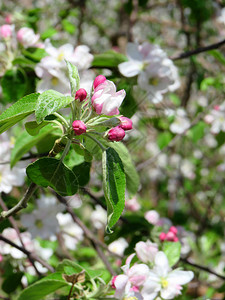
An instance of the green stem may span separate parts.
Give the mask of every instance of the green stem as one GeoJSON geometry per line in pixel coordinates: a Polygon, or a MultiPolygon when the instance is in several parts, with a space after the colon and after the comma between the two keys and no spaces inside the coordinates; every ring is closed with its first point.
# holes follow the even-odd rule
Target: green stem
{"type": "Polygon", "coordinates": [[[70,103],[72,114],[72,123],[75,119],[76,121],[76,109],[74,101],[70,103]]]}
{"type": "Polygon", "coordinates": [[[104,147],[101,142],[100,142],[94,137],[86,133],[85,136],[89,137],[91,139],[97,143],[102,150],[103,151],[105,151],[107,148],[104,147]]]}
{"type": "Polygon", "coordinates": [[[61,159],[60,157],[60,161],[63,161],[65,157],[69,151],[71,143],[71,142],[70,138],[67,142],[62,154],[61,159]]]}
{"type": "Polygon", "coordinates": [[[59,113],[55,112],[56,113],[52,113],[63,122],[67,129],[68,127],[69,129],[69,124],[68,123],[63,116],[62,117],[59,113]]]}

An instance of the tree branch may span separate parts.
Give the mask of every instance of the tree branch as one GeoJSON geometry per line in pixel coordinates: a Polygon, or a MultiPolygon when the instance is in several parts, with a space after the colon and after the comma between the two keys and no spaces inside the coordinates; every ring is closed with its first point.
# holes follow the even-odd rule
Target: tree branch
{"type": "Polygon", "coordinates": [[[196,48],[198,49],[188,51],[180,54],[177,56],[170,57],[173,61],[190,57],[190,56],[194,55],[208,51],[215,49],[217,49],[221,47],[221,46],[225,44],[225,39],[219,42],[208,46],[202,47],[196,48]]]}
{"type": "Polygon", "coordinates": [[[27,207],[27,204],[30,198],[33,194],[36,189],[37,189],[37,185],[35,183],[31,183],[23,197],[14,207],[7,211],[5,211],[1,212],[0,217],[0,221],[2,221],[7,218],[15,214],[22,209],[27,207]]]}
{"type": "Polygon", "coordinates": [[[25,248],[18,245],[6,238],[0,234],[0,240],[6,243],[19,250],[25,254],[29,257],[30,257],[34,260],[38,262],[48,269],[50,272],[54,272],[54,268],[40,258],[38,256],[27,250],[25,248]]]}
{"type": "Polygon", "coordinates": [[[185,263],[189,265],[199,269],[205,271],[218,277],[219,278],[223,279],[224,280],[225,280],[225,276],[219,274],[215,272],[207,267],[206,267],[193,263],[186,259],[182,258],[180,260],[185,263]]]}

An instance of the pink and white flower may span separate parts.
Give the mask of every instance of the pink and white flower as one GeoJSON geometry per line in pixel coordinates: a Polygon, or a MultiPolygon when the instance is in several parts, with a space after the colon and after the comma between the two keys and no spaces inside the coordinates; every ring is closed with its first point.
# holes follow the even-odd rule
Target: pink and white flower
{"type": "Polygon", "coordinates": [[[104,82],[100,84],[94,89],[94,93],[91,100],[92,100],[92,104],[97,114],[113,115],[117,115],[119,114],[119,110],[118,109],[122,103],[126,95],[126,94],[125,90],[121,90],[117,92],[116,91],[116,87],[115,85],[112,81],[106,80],[104,82]]]}
{"type": "Polygon", "coordinates": [[[26,27],[22,27],[17,33],[17,40],[26,48],[33,46],[37,43],[40,37],[40,35],[35,33],[33,29],[26,27]]]}
{"type": "Polygon", "coordinates": [[[139,289],[143,284],[148,276],[149,272],[149,269],[147,265],[143,264],[135,264],[131,267],[130,268],[130,264],[135,254],[132,254],[127,258],[126,263],[122,268],[123,272],[125,273],[117,276],[116,277],[114,281],[114,285],[116,290],[114,296],[118,299],[122,299],[126,298],[132,290],[138,291],[139,289]]]}
{"type": "Polygon", "coordinates": [[[136,244],[135,249],[136,252],[138,257],[142,262],[146,263],[151,262],[149,263],[153,263],[156,255],[158,252],[158,246],[156,243],[152,243],[152,242],[148,240],[145,242],[141,241],[136,244]]]}
{"type": "Polygon", "coordinates": [[[144,299],[145,300],[152,300],[156,298],[160,293],[160,297],[164,299],[174,299],[174,297],[181,294],[182,285],[186,284],[193,279],[194,275],[192,271],[182,271],[178,269],[173,270],[170,268],[168,260],[165,254],[160,250],[156,255],[155,260],[155,264],[153,269],[149,271],[148,277],[145,282],[142,289],[141,293],[144,299]]]}

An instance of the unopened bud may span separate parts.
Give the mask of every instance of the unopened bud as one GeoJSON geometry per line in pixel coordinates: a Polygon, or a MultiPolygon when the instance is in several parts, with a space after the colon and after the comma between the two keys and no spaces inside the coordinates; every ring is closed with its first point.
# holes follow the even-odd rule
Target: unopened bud
{"type": "Polygon", "coordinates": [[[83,121],[79,120],[75,120],[72,124],[72,125],[75,135],[80,135],[86,132],[87,127],[86,126],[83,121]]]}
{"type": "Polygon", "coordinates": [[[106,78],[106,77],[102,75],[98,75],[95,79],[93,85],[94,89],[99,85],[104,82],[105,82],[106,78]]]}
{"type": "Polygon", "coordinates": [[[164,241],[165,240],[167,235],[165,234],[167,233],[162,232],[159,237],[160,239],[160,241],[164,241]]]}
{"type": "Polygon", "coordinates": [[[124,138],[125,134],[125,132],[121,127],[117,126],[118,127],[115,127],[109,130],[108,135],[108,139],[111,141],[117,141],[117,142],[122,140],[124,138]]]}
{"type": "Polygon", "coordinates": [[[76,92],[75,97],[76,101],[78,98],[80,102],[81,102],[86,99],[87,95],[87,93],[85,89],[82,88],[80,89],[76,92]]]}
{"type": "Polygon", "coordinates": [[[168,232],[166,236],[166,240],[169,241],[174,241],[175,236],[176,237],[174,233],[172,232],[168,232]]]}
{"type": "Polygon", "coordinates": [[[175,226],[171,226],[169,230],[169,232],[171,232],[175,234],[176,235],[178,231],[176,227],[175,226]]]}
{"type": "Polygon", "coordinates": [[[119,118],[121,122],[121,124],[119,125],[122,129],[127,130],[131,130],[132,128],[132,120],[126,117],[122,116],[120,117],[119,118]]]}
{"type": "Polygon", "coordinates": [[[0,27],[0,37],[3,38],[8,38],[12,36],[12,26],[7,24],[3,25],[0,27]]]}

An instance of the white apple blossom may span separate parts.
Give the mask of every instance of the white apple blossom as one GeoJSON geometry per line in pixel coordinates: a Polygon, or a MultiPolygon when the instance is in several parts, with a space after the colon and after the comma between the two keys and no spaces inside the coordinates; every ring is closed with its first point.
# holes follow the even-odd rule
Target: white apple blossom
{"type": "Polygon", "coordinates": [[[154,210],[149,210],[151,211],[147,211],[144,216],[147,221],[152,224],[155,225],[159,222],[160,218],[160,216],[158,212],[154,210]]]}
{"type": "Polygon", "coordinates": [[[75,223],[69,213],[64,214],[62,213],[58,213],[56,216],[60,226],[60,230],[61,230],[64,242],[65,247],[71,250],[75,250],[77,248],[77,244],[81,241],[83,240],[83,231],[80,226],[75,223]]]}
{"type": "Polygon", "coordinates": [[[56,197],[50,196],[46,196],[42,195],[37,201],[37,209],[35,209],[29,214],[22,214],[21,218],[21,222],[24,227],[28,229],[29,232],[31,232],[33,238],[38,237],[45,239],[52,237],[54,238],[55,234],[59,232],[59,224],[56,215],[58,212],[62,212],[64,209],[64,205],[57,203],[56,197]]]}
{"type": "Polygon", "coordinates": [[[73,45],[68,43],[58,48],[56,48],[51,44],[49,40],[45,40],[45,50],[49,55],[45,57],[35,66],[35,71],[38,77],[42,79],[37,86],[37,91],[42,92],[48,89],[53,89],[65,94],[69,94],[70,90],[69,82],[67,76],[67,70],[65,60],[69,61],[73,64],[78,68],[81,79],[81,87],[84,88],[84,87],[89,91],[91,90],[91,86],[94,75],[92,71],[88,75],[86,71],[90,66],[93,59],[93,55],[89,53],[90,49],[84,45],[77,46],[75,50],[73,45]]]}
{"type": "Polygon", "coordinates": [[[185,132],[190,126],[190,122],[186,115],[186,113],[183,109],[179,108],[176,112],[174,121],[173,122],[170,126],[170,129],[173,133],[177,134],[181,134],[185,132]]]}
{"type": "Polygon", "coordinates": [[[123,256],[125,250],[128,246],[128,245],[127,241],[123,238],[122,237],[114,241],[108,245],[108,249],[112,252],[117,254],[121,256],[123,256]]]}
{"type": "Polygon", "coordinates": [[[180,84],[178,76],[178,72],[172,61],[167,56],[165,52],[158,46],[147,43],[143,43],[142,45],[137,45],[132,43],[128,43],[127,48],[127,53],[128,61],[123,63],[119,64],[118,68],[122,75],[126,77],[132,77],[138,75],[138,84],[147,94],[148,99],[154,103],[160,102],[163,98],[163,94],[169,91],[173,91],[179,88],[180,84]]]}
{"type": "Polygon", "coordinates": [[[107,214],[106,210],[101,207],[100,205],[96,205],[95,209],[91,214],[90,219],[93,226],[97,229],[101,229],[105,228],[105,227],[107,223],[107,214]]]}
{"type": "Polygon", "coordinates": [[[0,155],[2,162],[1,160],[0,167],[0,192],[9,193],[10,193],[14,185],[15,186],[22,186],[24,183],[24,179],[26,174],[25,171],[25,164],[23,163],[19,163],[14,167],[11,169],[9,163],[6,162],[10,161],[10,152],[13,145],[10,141],[6,133],[3,133],[0,138],[0,155]]]}
{"type": "MultiPolygon", "coordinates": [[[[5,255],[11,255],[13,258],[18,259],[26,258],[26,256],[23,252],[18,249],[14,247],[9,244],[5,243],[4,241],[0,241],[0,254],[5,255]]],[[[13,228],[7,228],[3,230],[2,235],[4,237],[8,239],[13,242],[19,246],[22,246],[20,239],[15,229],[13,228]]],[[[31,239],[31,234],[28,232],[22,232],[24,233],[20,233],[20,236],[26,249],[27,250],[31,252],[35,251],[34,250],[34,245],[31,239]]]]}
{"type": "Polygon", "coordinates": [[[149,263],[147,262],[153,263],[156,255],[158,251],[158,246],[156,243],[152,243],[152,242],[148,240],[145,242],[141,241],[136,244],[135,249],[137,255],[140,260],[145,263],[149,263]]]}
{"type": "Polygon", "coordinates": [[[207,115],[206,115],[204,119],[206,123],[211,124],[211,128],[210,130],[212,134],[217,134],[221,131],[225,132],[225,103],[224,101],[221,105],[217,105],[213,107],[215,108],[207,115]]]}
{"type": "Polygon", "coordinates": [[[181,294],[182,285],[186,284],[193,279],[194,275],[192,271],[182,271],[178,269],[173,270],[170,268],[168,260],[165,254],[160,250],[156,255],[155,260],[155,264],[152,270],[149,271],[148,277],[145,282],[142,289],[141,293],[144,300],[151,300],[155,299],[159,294],[162,299],[174,299],[174,297],[181,294]]]}
{"type": "Polygon", "coordinates": [[[33,46],[36,44],[40,37],[40,35],[35,33],[33,29],[26,27],[22,27],[17,33],[17,38],[20,43],[26,48],[33,46]]]}

